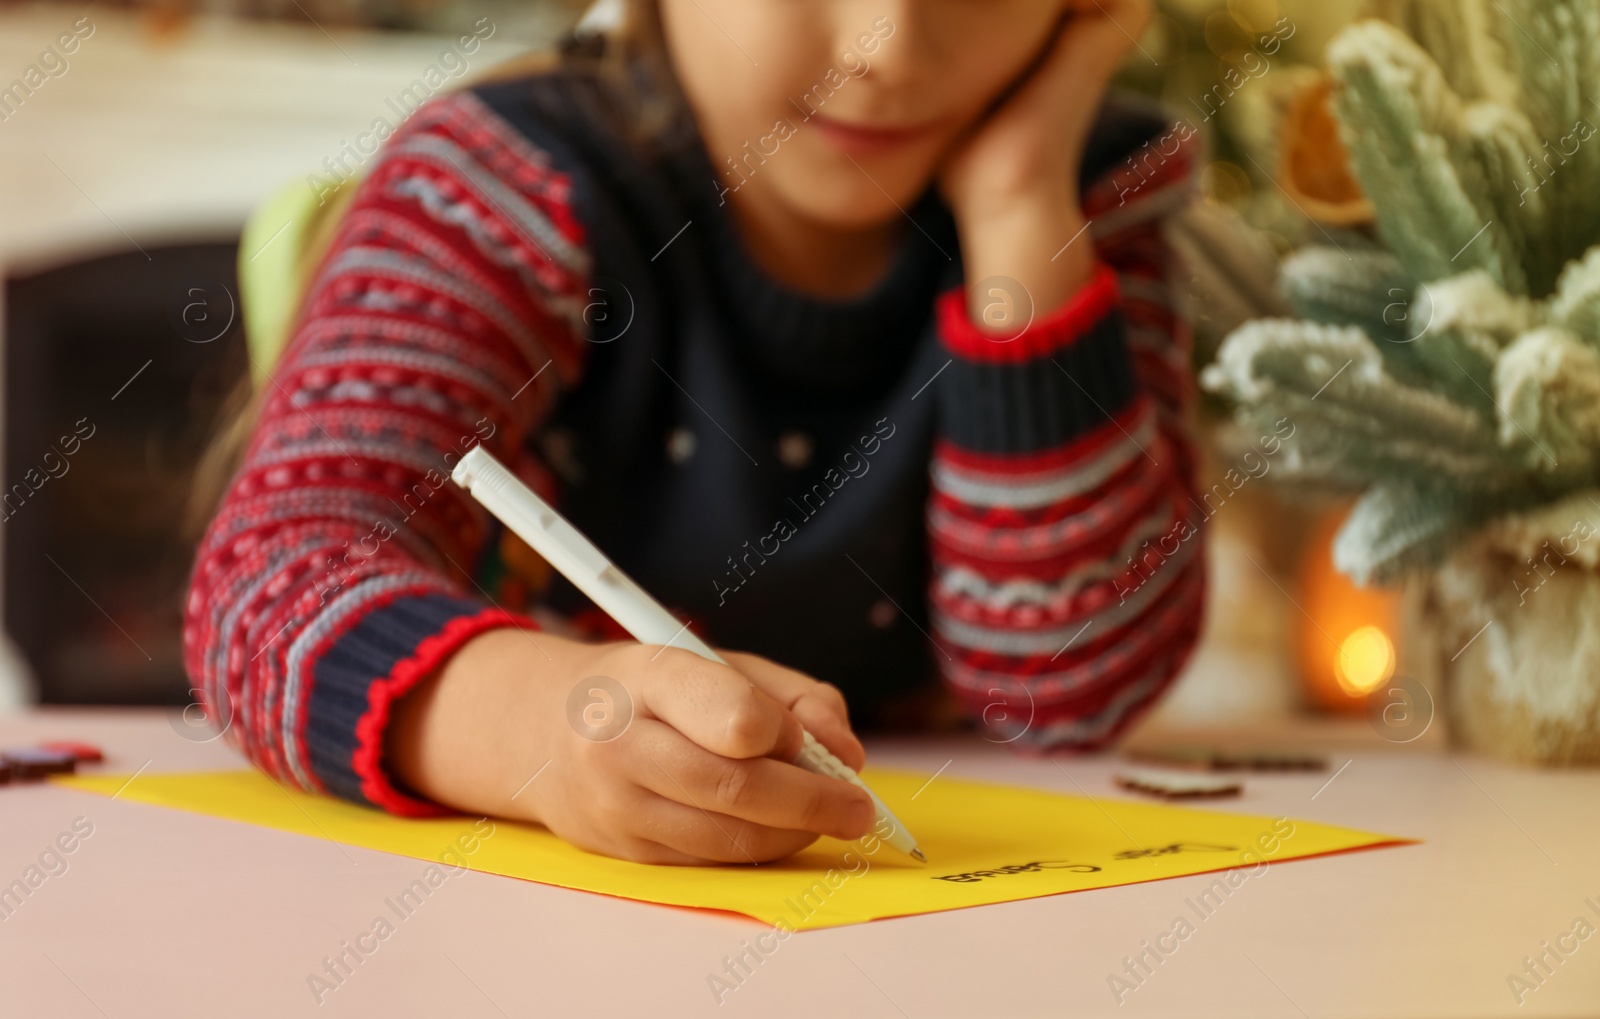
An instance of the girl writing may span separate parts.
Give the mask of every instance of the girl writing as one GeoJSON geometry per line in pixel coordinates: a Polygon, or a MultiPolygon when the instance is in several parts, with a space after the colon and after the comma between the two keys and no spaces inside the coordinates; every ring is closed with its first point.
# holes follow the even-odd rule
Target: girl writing
{"type": "Polygon", "coordinates": [[[558,65],[430,100],[371,159],[305,292],[290,344],[266,374],[248,447],[201,546],[186,613],[186,665],[209,699],[231,706],[231,738],[279,781],[415,816],[452,810],[534,821],[588,850],[655,863],[758,862],[789,855],[819,836],[861,837],[872,808],[858,788],[793,767],[802,724],[852,767],[865,758],[850,724],[883,725],[942,687],[998,741],[1033,750],[1102,747],[1156,700],[1183,664],[1201,624],[1203,560],[1190,522],[1187,337],[1172,308],[1173,261],[1160,226],[1184,196],[1190,137],[1145,108],[1105,99],[1107,79],[1147,22],[1145,0],[638,0],[620,31],[578,41],[558,65]],[[548,496],[619,565],[727,655],[732,667],[616,638],[575,594],[446,479],[460,452],[480,442],[548,496]]]}

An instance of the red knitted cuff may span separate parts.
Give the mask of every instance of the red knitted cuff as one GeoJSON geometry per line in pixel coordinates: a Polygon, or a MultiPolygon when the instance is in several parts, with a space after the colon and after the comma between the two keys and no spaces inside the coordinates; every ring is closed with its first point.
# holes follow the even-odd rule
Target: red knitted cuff
{"type": "Polygon", "coordinates": [[[391,781],[383,762],[383,744],[392,706],[419,682],[432,674],[456,651],[471,638],[490,630],[508,626],[534,630],[540,628],[531,620],[496,608],[453,619],[438,632],[421,641],[412,656],[397,663],[388,676],[371,684],[368,693],[368,708],[356,725],[358,745],[352,755],[352,767],[361,780],[362,793],[369,801],[387,811],[401,816],[422,817],[444,816],[453,812],[438,805],[400,791],[391,781]]]}
{"type": "Polygon", "coordinates": [[[957,356],[971,361],[989,363],[1017,363],[1048,356],[1070,346],[1116,307],[1120,296],[1115,273],[1106,265],[1098,264],[1092,278],[1060,308],[1029,323],[1020,334],[1010,337],[986,333],[973,324],[968,314],[966,291],[960,287],[939,296],[937,306],[938,323],[947,349],[957,356]]]}

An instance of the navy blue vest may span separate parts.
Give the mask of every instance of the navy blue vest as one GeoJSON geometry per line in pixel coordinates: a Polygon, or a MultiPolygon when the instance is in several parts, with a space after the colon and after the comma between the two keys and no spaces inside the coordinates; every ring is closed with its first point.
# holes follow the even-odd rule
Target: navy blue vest
{"type": "MultiPolygon", "coordinates": [[[[871,724],[883,699],[929,683],[941,654],[928,635],[926,502],[941,390],[930,382],[949,358],[937,342],[932,313],[937,293],[960,283],[960,252],[951,215],[931,190],[913,209],[893,265],[875,287],[857,300],[827,301],[792,292],[761,272],[740,241],[699,135],[682,123],[648,144],[630,138],[609,87],[581,67],[476,89],[481,99],[573,178],[575,204],[593,261],[586,370],[578,387],[566,394],[531,445],[563,482],[561,508],[620,566],[715,645],[761,654],[842,688],[858,724],[871,724]]],[[[1083,174],[1090,179],[1161,128],[1162,120],[1144,113],[1103,119],[1083,174]]],[[[548,600],[558,612],[591,607],[573,588],[559,581],[548,600]]]]}

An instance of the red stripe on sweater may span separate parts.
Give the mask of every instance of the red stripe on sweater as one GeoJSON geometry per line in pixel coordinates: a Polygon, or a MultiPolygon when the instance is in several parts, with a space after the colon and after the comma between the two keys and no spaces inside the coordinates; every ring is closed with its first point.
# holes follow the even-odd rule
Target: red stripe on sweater
{"type": "Polygon", "coordinates": [[[953,513],[941,507],[961,505],[945,495],[939,495],[940,512],[929,517],[936,566],[963,565],[983,575],[1061,576],[1083,562],[1116,560],[1118,564],[1127,557],[1124,547],[1135,528],[1155,526],[1150,518],[1169,519],[1172,511],[1167,508],[1187,496],[1187,490],[1173,472],[1184,463],[1161,442],[1150,448],[1163,458],[1161,467],[1139,457],[1127,473],[1078,502],[1079,512],[1044,524],[1020,524],[1010,512],[986,513],[971,507],[953,513]]]}
{"type": "MultiPolygon", "coordinates": [[[[1013,529],[1048,524],[1089,511],[1104,498],[1105,493],[1141,482],[1145,473],[1160,466],[1136,453],[1116,468],[1095,488],[1034,507],[986,506],[968,504],[943,491],[933,493],[930,507],[964,522],[981,523],[1003,529],[1013,529]]],[[[985,479],[999,485],[1024,486],[1048,482],[1063,469],[1033,474],[980,471],[985,479]]],[[[1147,445],[1147,449],[1159,457],[1162,451],[1147,445]]]]}
{"type": "Polygon", "coordinates": [[[1046,450],[1017,454],[989,453],[970,450],[943,439],[935,441],[934,458],[956,468],[985,474],[1006,475],[1042,474],[1063,469],[1090,458],[1119,442],[1125,441],[1142,414],[1149,409],[1144,397],[1140,396],[1131,401],[1127,406],[1090,432],[1069,443],[1046,450]]]}
{"type": "MultiPolygon", "coordinates": [[[[996,608],[976,598],[965,595],[948,595],[936,590],[934,604],[936,610],[953,622],[999,631],[1037,633],[1071,626],[1078,621],[1138,597],[1150,583],[1157,586],[1145,594],[1166,594],[1193,564],[1198,549],[1183,550],[1181,544],[1172,555],[1160,557],[1156,566],[1141,565],[1138,570],[1124,563],[1110,576],[1091,580],[1075,591],[1059,593],[1046,603],[1033,601],[996,608]],[[1184,551],[1189,557],[1186,561],[1179,557],[1184,551]]],[[[1087,654],[1094,641],[1105,639],[1108,634],[1088,634],[1088,643],[1074,641],[1068,657],[1055,663],[1059,669],[1078,656],[1087,654]]],[[[1123,623],[1123,630],[1137,629],[1141,625],[1138,617],[1123,623]]],[[[1153,603],[1158,605],[1162,599],[1158,595],[1153,603]]]]}
{"type": "Polygon", "coordinates": [[[1135,529],[1146,526],[1154,516],[1166,522],[1175,510],[1182,517],[1187,492],[1171,480],[1169,472],[1150,468],[1136,483],[1110,487],[1085,507],[1081,517],[1056,528],[1060,521],[1018,529],[981,516],[963,521],[963,531],[979,534],[981,543],[961,540],[965,536],[947,525],[932,533],[937,540],[932,559],[937,567],[961,566],[989,579],[1020,577],[1045,581],[1057,579],[1084,562],[1114,562],[1115,568],[1123,569],[1124,548],[1135,529]],[[1047,542],[1038,539],[1042,530],[1054,539],[1047,542]]]}
{"type": "Polygon", "coordinates": [[[1102,176],[1086,192],[1082,202],[1084,214],[1091,219],[1150,201],[1162,192],[1185,186],[1191,178],[1197,146],[1197,135],[1189,128],[1189,138],[1178,137],[1183,132],[1180,127],[1153,141],[1152,147],[1170,140],[1175,144],[1172,152],[1151,151],[1151,147],[1142,148],[1116,169],[1102,176]]]}
{"type": "MultiPolygon", "coordinates": [[[[1080,743],[1070,744],[1072,749],[1091,750],[1111,744],[1153,704],[1178,676],[1191,655],[1204,619],[1204,565],[1197,563],[1191,566],[1166,602],[1158,603],[1159,617],[1142,621],[1143,626],[1156,626],[1166,639],[1150,642],[1148,652],[1125,660],[1117,660],[1116,648],[1093,647],[1094,655],[1111,658],[1106,674],[1065,698],[1034,703],[1034,714],[1030,727],[1040,729],[1064,721],[1077,721],[1096,717],[1117,699],[1130,683],[1157,670],[1160,678],[1153,688],[1127,707],[1103,734],[1080,743]]],[[[987,671],[1023,675],[1027,672],[1016,659],[982,658],[976,655],[962,661],[987,671]]],[[[992,691],[953,690],[957,698],[974,716],[993,703],[992,691]]],[[[1049,663],[1045,656],[1033,656],[1026,664],[1049,663]]],[[[1029,745],[1020,741],[1019,750],[1029,745]]]]}

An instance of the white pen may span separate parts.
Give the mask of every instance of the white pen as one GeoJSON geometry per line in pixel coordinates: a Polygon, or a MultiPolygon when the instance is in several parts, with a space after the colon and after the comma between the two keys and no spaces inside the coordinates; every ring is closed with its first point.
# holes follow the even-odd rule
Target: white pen
{"type": "MultiPolygon", "coordinates": [[[[480,445],[465,454],[451,472],[454,482],[463,488],[642,644],[683,648],[722,665],[726,662],[606,557],[581,532],[480,445]]],[[[920,861],[927,862],[914,839],[886,805],[855,773],[806,731],[795,764],[811,772],[848,781],[866,791],[875,805],[874,829],[886,843],[920,861]],[[886,826],[891,834],[881,835],[886,826]]]]}

